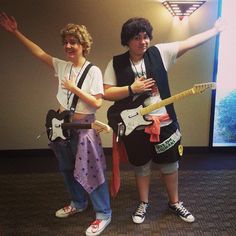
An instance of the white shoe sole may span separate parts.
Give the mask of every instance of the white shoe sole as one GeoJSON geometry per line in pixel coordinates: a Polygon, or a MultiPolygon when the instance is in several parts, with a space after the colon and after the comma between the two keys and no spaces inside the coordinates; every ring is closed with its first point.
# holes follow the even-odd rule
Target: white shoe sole
{"type": "Polygon", "coordinates": [[[132,218],[132,219],[135,224],[140,224],[144,222],[145,218],[144,216],[144,218],[140,220],[136,220],[133,215],[132,218]]]}

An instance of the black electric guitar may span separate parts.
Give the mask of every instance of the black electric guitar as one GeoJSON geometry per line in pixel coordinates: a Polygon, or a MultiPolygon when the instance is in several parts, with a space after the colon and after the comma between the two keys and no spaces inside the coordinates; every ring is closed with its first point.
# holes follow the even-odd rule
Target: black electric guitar
{"type": "MultiPolygon", "coordinates": [[[[153,111],[162,107],[170,104],[185,97],[192,95],[197,94],[204,92],[208,88],[212,89],[216,89],[216,83],[212,82],[208,82],[210,83],[195,84],[193,88],[187,90],[158,102],[145,107],[141,104],[141,106],[139,102],[138,106],[136,101],[135,100],[132,104],[127,104],[127,109],[119,111],[115,111],[116,107],[110,107],[112,108],[108,110],[108,115],[109,125],[112,126],[113,130],[118,132],[119,134],[119,130],[117,130],[117,126],[119,122],[123,127],[122,134],[119,135],[128,135],[134,130],[138,127],[142,126],[146,126],[152,124],[152,120],[149,120],[145,119],[145,115],[146,115],[153,111]],[[130,108],[130,105],[132,106],[133,105],[133,108],[130,108]]],[[[142,102],[143,103],[145,99],[148,96],[141,98],[142,102]]]]}
{"type": "Polygon", "coordinates": [[[73,129],[94,129],[99,133],[103,131],[108,132],[112,129],[108,125],[96,120],[93,123],[89,124],[76,124],[71,122],[72,113],[69,111],[64,111],[60,113],[57,112],[53,110],[49,110],[46,117],[46,127],[47,135],[50,141],[54,141],[60,138],[61,139],[66,140],[70,138],[70,130],[73,129]]]}

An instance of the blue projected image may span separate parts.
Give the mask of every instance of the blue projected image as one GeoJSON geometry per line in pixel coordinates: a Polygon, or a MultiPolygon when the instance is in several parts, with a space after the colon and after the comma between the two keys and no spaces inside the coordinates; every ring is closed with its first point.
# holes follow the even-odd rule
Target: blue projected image
{"type": "Polygon", "coordinates": [[[221,7],[221,14],[222,18],[226,21],[226,25],[225,29],[221,34],[219,38],[218,57],[217,73],[215,76],[215,80],[217,83],[217,87],[215,99],[214,116],[213,124],[212,147],[225,147],[236,146],[236,84],[235,73],[236,63],[234,59],[236,52],[236,24],[234,18],[235,13],[234,8],[235,10],[236,3],[231,1],[220,1],[221,7]],[[233,3],[235,6],[232,6],[233,3]]]}
{"type": "Polygon", "coordinates": [[[218,100],[215,107],[215,118],[214,129],[213,142],[213,146],[236,146],[236,108],[236,90],[234,90],[224,97],[218,100]]]}

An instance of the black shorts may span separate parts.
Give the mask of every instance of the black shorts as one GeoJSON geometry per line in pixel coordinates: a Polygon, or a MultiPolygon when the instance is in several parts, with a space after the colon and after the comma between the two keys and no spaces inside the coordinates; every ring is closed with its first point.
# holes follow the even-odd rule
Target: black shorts
{"type": "Polygon", "coordinates": [[[155,146],[162,143],[166,140],[180,128],[177,122],[172,122],[169,126],[161,127],[160,136],[160,142],[156,143],[150,142],[150,135],[144,132],[144,130],[136,130],[127,136],[123,136],[122,139],[124,143],[128,155],[129,161],[132,165],[139,166],[143,165],[152,160],[156,163],[169,163],[174,162],[179,160],[181,156],[181,150],[179,149],[180,139],[172,146],[166,150],[160,153],[157,153],[155,146]]]}

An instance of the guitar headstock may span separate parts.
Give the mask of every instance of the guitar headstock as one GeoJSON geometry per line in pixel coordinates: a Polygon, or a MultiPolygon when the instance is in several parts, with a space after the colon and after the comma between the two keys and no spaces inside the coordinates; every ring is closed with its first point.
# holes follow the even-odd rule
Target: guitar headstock
{"type": "Polygon", "coordinates": [[[95,120],[94,123],[91,124],[91,127],[97,131],[99,133],[103,131],[108,132],[106,133],[110,132],[111,128],[110,126],[97,120],[95,120]]]}
{"type": "Polygon", "coordinates": [[[207,83],[195,84],[193,88],[192,88],[195,94],[196,93],[201,93],[205,91],[207,89],[212,89],[212,90],[216,89],[216,83],[214,82],[211,82],[207,83]]]}

